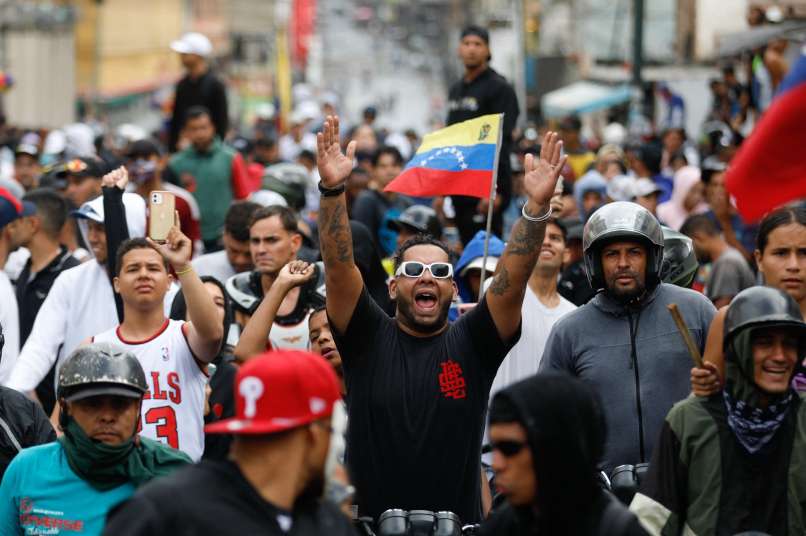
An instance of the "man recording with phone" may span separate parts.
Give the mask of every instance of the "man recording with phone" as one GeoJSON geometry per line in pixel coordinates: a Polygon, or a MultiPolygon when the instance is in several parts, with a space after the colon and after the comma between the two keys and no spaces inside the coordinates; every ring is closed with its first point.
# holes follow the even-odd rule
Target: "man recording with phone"
{"type": "Polygon", "coordinates": [[[86,338],[114,326],[119,320],[110,274],[114,269],[109,270],[110,257],[114,258],[115,249],[123,238],[145,236],[146,209],[143,200],[136,194],[124,193],[128,179],[123,170],[116,170],[102,178],[105,195],[110,198],[108,204],[117,208],[107,213],[103,196],[88,201],[70,214],[77,219],[80,229],[95,258],[58,275],[40,308],[28,338],[20,353],[7,385],[19,391],[35,396],[33,392],[55,364],[60,367],[64,359],[86,338]]]}
{"type": "Polygon", "coordinates": [[[141,411],[143,436],[158,440],[184,452],[196,462],[200,459],[204,449],[203,418],[207,376],[206,365],[217,356],[224,330],[214,301],[190,263],[190,241],[175,224],[168,232],[162,245],[150,239],[136,238],[123,243],[117,253],[114,286],[122,299],[124,307],[124,320],[120,325],[94,336],[91,342],[108,342],[132,352],[145,370],[149,390],[145,395],[141,411]],[[169,264],[173,269],[187,304],[188,322],[171,320],[166,317],[163,304],[174,277],[168,271],[169,264]]]}

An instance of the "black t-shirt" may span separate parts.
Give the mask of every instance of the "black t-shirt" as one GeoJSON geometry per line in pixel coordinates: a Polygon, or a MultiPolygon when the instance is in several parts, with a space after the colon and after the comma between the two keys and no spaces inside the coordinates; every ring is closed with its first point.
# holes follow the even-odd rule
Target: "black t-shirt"
{"type": "Polygon", "coordinates": [[[197,465],[185,467],[168,477],[158,479],[143,487],[130,499],[114,509],[109,515],[103,535],[152,536],[158,535],[193,536],[205,534],[224,536],[276,535],[281,536],[333,535],[338,536],[355,534],[350,520],[334,506],[324,502],[296,508],[294,512],[287,512],[265,501],[248,482],[235,464],[230,461],[223,462],[203,461],[197,465]]]}
{"type": "Polygon", "coordinates": [[[394,319],[383,312],[364,289],[344,335],[334,334],[343,362],[346,380],[349,421],[347,436],[347,460],[351,478],[357,490],[358,514],[378,518],[383,511],[392,508],[453,511],[466,523],[480,519],[480,451],[485,414],[490,387],[500,364],[519,336],[519,332],[507,343],[500,339],[485,300],[439,335],[423,338],[414,337],[402,331],[394,319]]]}
{"type": "MultiPolygon", "coordinates": [[[[502,145],[498,162],[497,190],[502,202],[502,209],[508,205],[512,192],[510,157],[513,131],[519,114],[519,107],[514,88],[498,73],[489,67],[470,82],[462,78],[450,88],[448,106],[449,110],[446,123],[450,125],[488,114],[504,113],[503,126],[502,145]]],[[[458,225],[463,241],[465,245],[481,227],[473,219],[479,199],[465,196],[451,196],[457,216],[458,225]]],[[[499,209],[496,213],[494,224],[500,233],[501,218],[499,209]]]]}

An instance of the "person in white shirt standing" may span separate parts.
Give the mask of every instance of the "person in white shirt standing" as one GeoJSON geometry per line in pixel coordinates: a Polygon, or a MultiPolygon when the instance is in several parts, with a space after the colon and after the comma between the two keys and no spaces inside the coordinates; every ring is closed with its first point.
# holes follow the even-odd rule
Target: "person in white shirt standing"
{"type": "Polygon", "coordinates": [[[214,301],[190,263],[192,249],[190,240],[175,225],[169,233],[165,244],[157,244],[149,239],[136,238],[125,241],[118,251],[116,261],[117,272],[113,282],[115,290],[121,295],[124,308],[123,324],[92,337],[92,342],[109,342],[134,353],[145,372],[148,386],[141,409],[141,436],[161,441],[184,452],[195,461],[200,460],[204,449],[203,418],[207,376],[206,365],[216,357],[224,334],[221,319],[214,301]],[[186,322],[167,319],[162,303],[173,279],[169,272],[169,262],[181,284],[190,321],[186,322]]]}
{"type": "Polygon", "coordinates": [[[562,224],[556,221],[550,221],[547,226],[538,261],[529,279],[522,307],[522,327],[520,340],[510,351],[499,368],[491,389],[490,396],[510,385],[537,373],[546,342],[553,326],[562,316],[577,308],[574,304],[562,297],[557,290],[558,277],[562,266],[565,249],[566,231],[562,224]]]}
{"type": "MultiPolygon", "coordinates": [[[[59,366],[70,353],[78,347],[83,340],[92,335],[115,325],[118,319],[111,282],[106,268],[107,252],[107,239],[104,224],[105,217],[102,197],[98,197],[81,206],[72,216],[77,218],[95,258],[62,273],[57,277],[38,313],[28,338],[19,355],[6,385],[34,397],[34,391],[55,363],[59,366]]],[[[132,193],[122,193],[122,200],[130,237],[144,236],[146,213],[145,203],[141,197],[132,193]]],[[[104,185],[115,186],[114,178],[110,178],[104,185]]],[[[125,184],[120,184],[119,189],[125,188],[125,184]]]]}

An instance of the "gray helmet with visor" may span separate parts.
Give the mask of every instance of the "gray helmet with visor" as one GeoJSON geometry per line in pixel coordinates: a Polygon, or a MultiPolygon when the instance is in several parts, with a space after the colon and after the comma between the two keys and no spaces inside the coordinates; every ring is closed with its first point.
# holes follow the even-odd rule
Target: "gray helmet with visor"
{"type": "Polygon", "coordinates": [[[645,244],[647,248],[646,283],[648,288],[656,286],[660,280],[660,273],[663,260],[664,236],[659,222],[647,209],[633,202],[613,202],[605,205],[592,214],[585,225],[583,232],[583,245],[584,263],[588,279],[593,289],[597,290],[605,287],[605,283],[601,260],[601,250],[605,244],[621,240],[634,240],[645,244]]]}

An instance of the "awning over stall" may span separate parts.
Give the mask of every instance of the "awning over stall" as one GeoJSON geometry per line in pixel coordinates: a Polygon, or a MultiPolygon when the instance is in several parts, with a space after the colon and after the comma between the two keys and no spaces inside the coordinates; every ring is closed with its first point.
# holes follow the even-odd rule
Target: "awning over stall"
{"type": "Polygon", "coordinates": [[[599,110],[608,108],[629,101],[632,95],[632,89],[629,85],[613,86],[587,81],[580,81],[558,89],[544,95],[541,100],[541,107],[544,118],[554,118],[593,112],[599,110]]]}

